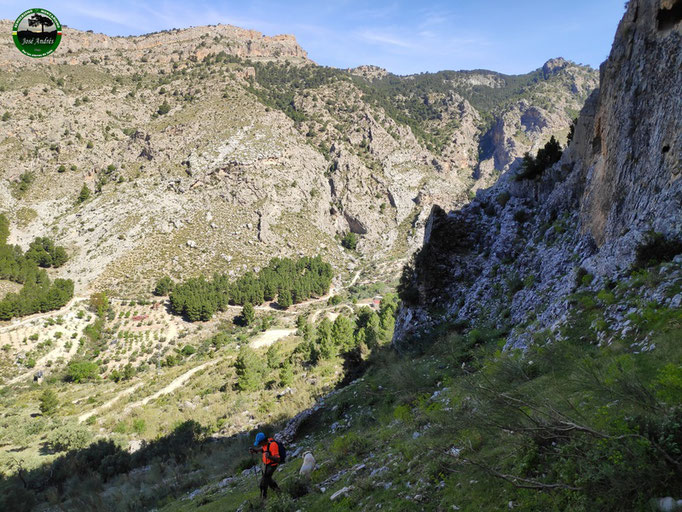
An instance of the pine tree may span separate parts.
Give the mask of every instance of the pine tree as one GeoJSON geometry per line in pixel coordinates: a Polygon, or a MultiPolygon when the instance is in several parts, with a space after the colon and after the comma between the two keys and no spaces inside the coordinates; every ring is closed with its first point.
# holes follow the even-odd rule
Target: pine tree
{"type": "Polygon", "coordinates": [[[294,375],[292,366],[288,359],[285,359],[281,367],[279,372],[280,386],[285,387],[291,386],[294,379],[294,375]]]}
{"type": "Polygon", "coordinates": [[[288,289],[281,289],[278,294],[277,302],[279,306],[286,309],[293,304],[291,291],[288,289]]]}
{"type": "Polygon", "coordinates": [[[282,361],[281,355],[277,346],[278,345],[271,345],[268,350],[266,354],[267,366],[271,369],[276,369],[280,367],[282,361]]]}
{"type": "Polygon", "coordinates": [[[263,384],[263,375],[265,370],[262,362],[253,350],[244,345],[240,351],[234,366],[238,377],[237,382],[237,389],[244,391],[254,391],[262,388],[263,384]]]}
{"type": "Polygon", "coordinates": [[[346,351],[351,349],[354,345],[353,341],[354,341],[353,335],[354,327],[353,323],[347,316],[339,315],[335,320],[331,330],[331,337],[335,346],[339,347],[341,350],[346,351]]]}
{"type": "Polygon", "coordinates": [[[255,308],[249,303],[245,303],[242,309],[241,317],[243,322],[246,327],[252,325],[255,320],[255,308]]]}
{"type": "Polygon", "coordinates": [[[43,415],[51,416],[55,413],[59,404],[58,398],[55,392],[51,388],[46,388],[41,395],[39,399],[40,404],[39,405],[40,410],[43,415]]]}
{"type": "Polygon", "coordinates": [[[90,196],[91,195],[91,191],[88,186],[84,184],[79,194],[77,201],[78,203],[82,203],[86,201],[90,196]]]}

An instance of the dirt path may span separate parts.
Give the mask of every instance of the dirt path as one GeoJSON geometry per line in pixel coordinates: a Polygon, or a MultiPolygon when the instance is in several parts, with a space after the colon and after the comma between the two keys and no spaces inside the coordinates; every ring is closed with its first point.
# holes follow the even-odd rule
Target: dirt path
{"type": "Polygon", "coordinates": [[[160,390],[151,395],[146,397],[143,399],[128,405],[125,408],[125,412],[127,412],[134,408],[145,405],[149,402],[165,394],[171,393],[180,387],[196,373],[204,368],[217,362],[216,359],[212,361],[208,361],[186,372],[175,379],[169,384],[160,390]]]}
{"type": "Polygon", "coordinates": [[[50,360],[54,361],[61,357],[68,361],[74,356],[78,349],[79,343],[75,340],[71,340],[71,347],[67,352],[65,345],[68,340],[60,340],[59,345],[51,351],[37,360],[35,366],[11,379],[5,383],[7,385],[14,384],[26,378],[30,378],[39,371],[45,372],[48,369],[46,363],[50,360]]]}
{"type": "Polygon", "coordinates": [[[0,332],[5,332],[13,330],[22,325],[37,320],[48,317],[62,315],[72,307],[74,303],[87,299],[87,297],[73,297],[63,308],[43,313],[38,313],[17,319],[6,325],[0,326],[0,332]]]}
{"type": "Polygon", "coordinates": [[[272,345],[279,340],[284,338],[296,332],[296,329],[288,328],[282,329],[271,329],[254,337],[249,344],[251,348],[255,349],[272,345]]]}
{"type": "Polygon", "coordinates": [[[144,382],[140,382],[120,392],[111,399],[100,406],[86,413],[82,414],[78,417],[78,423],[82,422],[86,420],[93,415],[97,414],[101,411],[110,407],[116,402],[123,397],[131,394],[143,385],[144,385],[144,382]]]}
{"type": "Polygon", "coordinates": [[[352,287],[357,281],[362,271],[358,270],[347,287],[352,287]]]}
{"type": "MultiPolygon", "coordinates": [[[[330,311],[332,309],[339,307],[347,308],[352,314],[354,311],[352,307],[347,304],[343,304],[341,305],[337,305],[320,309],[316,311],[311,315],[310,320],[311,323],[315,323],[317,319],[321,313],[330,311]]],[[[339,313],[328,313],[327,316],[333,321],[338,317],[339,313]]]]}

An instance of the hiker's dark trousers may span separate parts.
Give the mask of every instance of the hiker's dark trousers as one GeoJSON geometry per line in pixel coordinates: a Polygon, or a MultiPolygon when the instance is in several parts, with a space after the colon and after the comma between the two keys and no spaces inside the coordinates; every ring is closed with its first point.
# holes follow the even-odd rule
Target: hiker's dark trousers
{"type": "Polygon", "coordinates": [[[266,464],[263,474],[262,478],[260,482],[261,495],[263,498],[267,497],[268,488],[271,488],[275,490],[279,489],[277,484],[272,478],[277,466],[267,465],[266,464]]]}

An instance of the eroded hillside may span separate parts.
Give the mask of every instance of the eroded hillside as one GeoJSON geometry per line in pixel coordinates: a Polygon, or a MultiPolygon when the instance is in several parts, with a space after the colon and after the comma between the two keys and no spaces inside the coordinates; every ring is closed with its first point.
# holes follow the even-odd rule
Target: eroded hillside
{"type": "Polygon", "coordinates": [[[313,64],[291,36],[263,37],[260,33],[221,25],[163,32],[139,37],[117,38],[65,28],[61,48],[47,59],[33,60],[19,54],[8,41],[0,46],[0,66],[4,69],[1,98],[3,136],[0,199],[12,222],[12,243],[27,244],[35,235],[48,233],[68,249],[72,259],[55,274],[75,280],[77,294],[106,289],[125,296],[145,292],[163,272],[180,279],[189,274],[219,270],[237,275],[276,256],[319,253],[343,271],[357,267],[357,258],[388,262],[404,258],[420,241],[431,204],[463,205],[469,192],[496,179],[499,172],[516,165],[525,150],[535,150],[553,134],[564,137],[573,118],[596,83],[595,71],[557,58],[528,75],[508,76],[486,71],[450,72],[402,77],[325,68],[313,64]],[[350,230],[361,236],[357,255],[341,249],[337,238],[350,230]],[[76,205],[83,183],[94,192],[90,199],[76,205]]]}

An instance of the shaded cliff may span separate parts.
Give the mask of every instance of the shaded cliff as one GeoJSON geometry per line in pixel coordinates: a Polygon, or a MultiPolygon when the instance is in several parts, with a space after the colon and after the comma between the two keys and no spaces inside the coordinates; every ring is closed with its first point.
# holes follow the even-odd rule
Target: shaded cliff
{"type": "MultiPolygon", "coordinates": [[[[556,333],[572,312],[570,296],[580,285],[595,292],[629,274],[639,253],[675,252],[682,228],[682,182],[680,178],[682,147],[682,95],[682,18],[680,1],[632,0],[617,31],[610,56],[600,68],[600,88],[589,97],[576,124],[573,139],[558,162],[533,179],[521,179],[516,169],[505,173],[494,187],[478,192],[475,199],[461,210],[447,214],[435,206],[425,230],[424,246],[402,276],[403,305],[398,317],[393,344],[403,351],[418,345],[423,335],[444,322],[480,322],[511,327],[506,346],[526,347],[534,334],[547,329],[556,333]]],[[[613,325],[596,333],[596,339],[608,341],[625,327],[622,312],[614,311],[613,325]]],[[[674,298],[660,293],[648,298],[670,304],[674,298]]]]}

